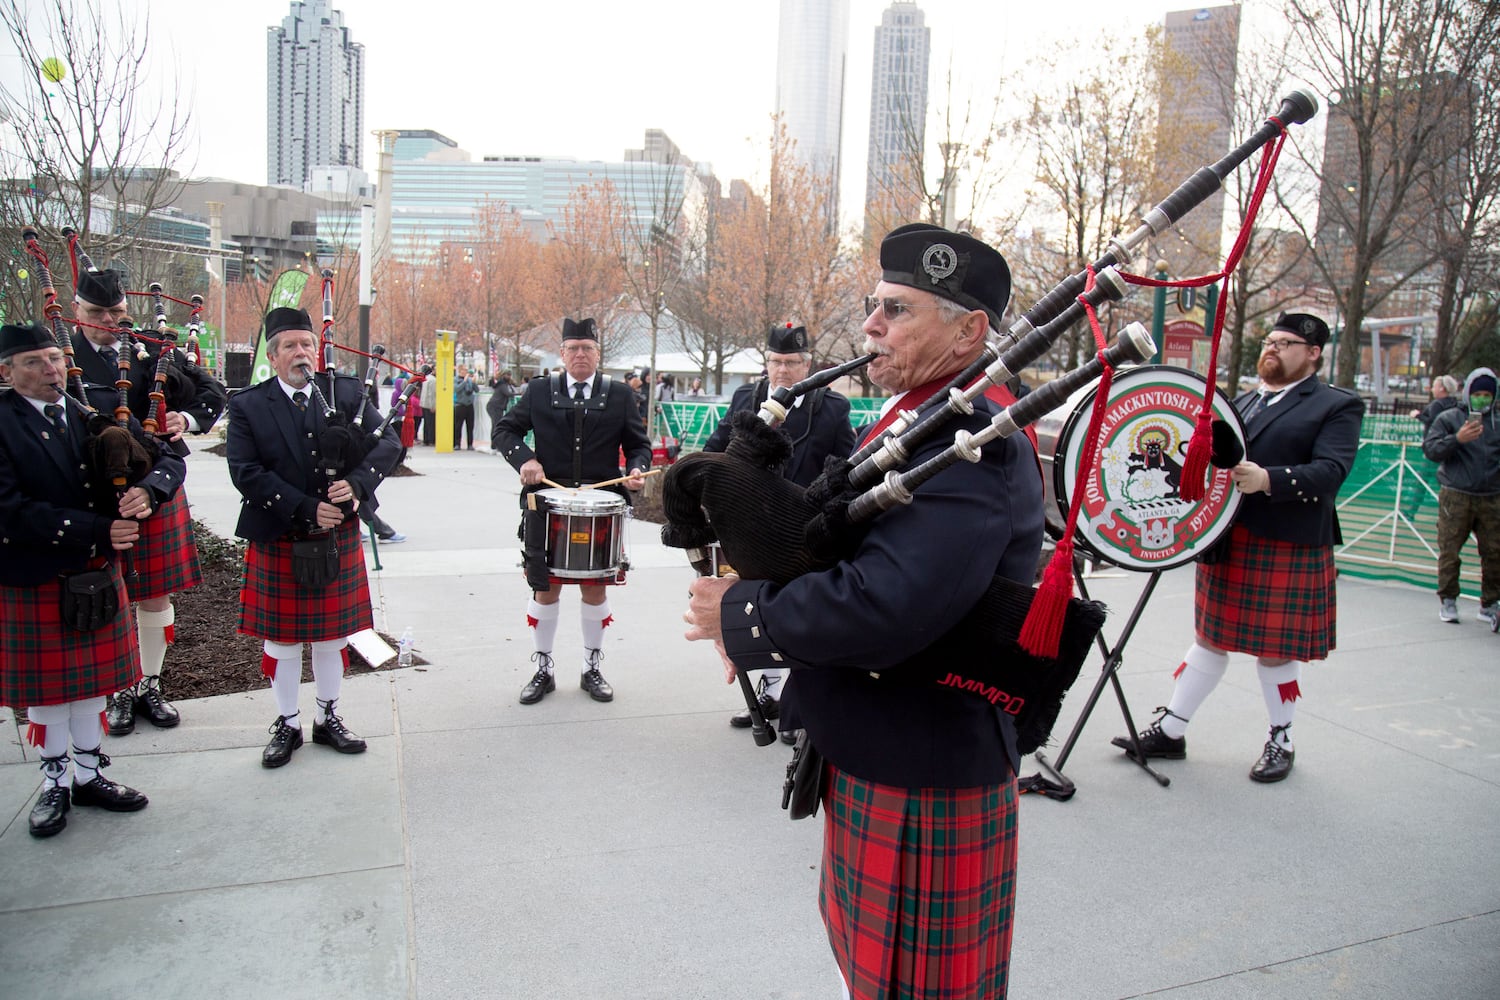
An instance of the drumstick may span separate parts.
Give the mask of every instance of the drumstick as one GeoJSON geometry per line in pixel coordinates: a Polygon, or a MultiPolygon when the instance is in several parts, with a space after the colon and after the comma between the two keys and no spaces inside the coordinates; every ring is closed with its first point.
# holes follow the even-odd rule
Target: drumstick
{"type": "Polygon", "coordinates": [[[540,481],[547,486],[557,489],[574,489],[576,488],[565,487],[543,476],[540,481]]]}
{"type": "MultiPolygon", "coordinates": [[[[628,475],[613,479],[591,484],[585,484],[579,489],[589,489],[605,487],[623,483],[632,477],[628,475]]],[[[641,474],[641,478],[645,478],[660,473],[665,470],[660,468],[656,468],[641,474]]]]}

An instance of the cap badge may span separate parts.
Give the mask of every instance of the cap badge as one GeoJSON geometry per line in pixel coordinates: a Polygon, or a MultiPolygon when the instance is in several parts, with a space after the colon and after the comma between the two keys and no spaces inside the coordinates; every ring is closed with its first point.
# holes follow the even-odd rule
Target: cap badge
{"type": "Polygon", "coordinates": [[[940,243],[929,246],[922,255],[922,269],[934,282],[947,278],[955,272],[958,260],[957,255],[953,248],[945,244],[940,243]]]}

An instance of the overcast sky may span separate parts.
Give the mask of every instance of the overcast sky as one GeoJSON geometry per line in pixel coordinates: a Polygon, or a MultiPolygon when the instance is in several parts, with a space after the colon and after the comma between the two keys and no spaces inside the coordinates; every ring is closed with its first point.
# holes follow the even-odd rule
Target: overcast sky
{"type": "MultiPolygon", "coordinates": [[[[345,0],[335,5],[366,54],[366,128],[434,128],[474,155],[503,153],[618,160],[626,148],[639,148],[646,128],[662,128],[689,158],[710,162],[721,179],[762,179],[775,77],[778,0],[747,0],[737,3],[666,0],[462,4],[444,0],[345,0]]],[[[182,168],[196,176],[221,176],[252,183],[266,183],[265,102],[267,28],[288,15],[286,0],[244,0],[221,4],[192,0],[100,0],[151,14],[153,73],[167,79],[176,71],[192,107],[198,142],[182,168]]],[[[1072,33],[1087,38],[1106,31],[1133,35],[1186,3],[1157,0],[1072,0],[1062,5],[1013,0],[918,0],[932,31],[931,103],[941,103],[944,77],[953,65],[956,96],[987,105],[1003,72],[1022,72],[1029,57],[1072,33]]],[[[873,32],[889,0],[851,0],[843,152],[845,205],[857,205],[863,186],[873,32]]],[[[7,45],[0,70],[8,83],[19,70],[19,58],[7,45]]],[[[364,168],[374,172],[374,139],[366,135],[364,168]]]]}

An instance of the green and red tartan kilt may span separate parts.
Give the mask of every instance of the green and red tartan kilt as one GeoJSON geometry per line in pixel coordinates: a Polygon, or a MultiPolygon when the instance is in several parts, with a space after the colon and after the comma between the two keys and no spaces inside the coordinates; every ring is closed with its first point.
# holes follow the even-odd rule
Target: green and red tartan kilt
{"type": "Polygon", "coordinates": [[[1336,570],[1331,547],[1299,544],[1258,537],[1238,524],[1231,529],[1227,558],[1215,564],[1198,563],[1195,592],[1195,622],[1198,633],[1219,649],[1273,659],[1322,660],[1336,644],[1336,570]]]}
{"type": "Polygon", "coordinates": [[[237,632],[282,644],[343,639],[356,632],[374,627],[364,554],[360,542],[358,518],[350,516],[336,529],[339,569],[336,579],[325,588],[312,589],[299,586],[293,576],[291,538],[268,542],[251,541],[247,548],[244,580],[240,594],[241,610],[237,632]]]}
{"type": "Polygon", "coordinates": [[[0,704],[14,708],[61,704],[114,693],[141,679],[142,673],[135,622],[118,565],[96,559],[89,568],[109,568],[120,609],[114,621],[92,632],[79,632],[61,623],[61,582],[56,579],[34,586],[0,586],[0,704]]]}
{"type": "Polygon", "coordinates": [[[140,537],[131,552],[132,566],[136,576],[131,587],[131,599],[137,601],[164,597],[190,588],[203,582],[190,520],[189,506],[183,491],[179,490],[168,502],[142,523],[140,537]]]}
{"type": "Polygon", "coordinates": [[[826,811],[820,909],[835,957],[854,997],[920,997],[926,1000],[967,1000],[1005,997],[1012,935],[1017,845],[1016,782],[962,789],[905,789],[873,783],[851,776],[830,764],[822,803],[826,811]]]}

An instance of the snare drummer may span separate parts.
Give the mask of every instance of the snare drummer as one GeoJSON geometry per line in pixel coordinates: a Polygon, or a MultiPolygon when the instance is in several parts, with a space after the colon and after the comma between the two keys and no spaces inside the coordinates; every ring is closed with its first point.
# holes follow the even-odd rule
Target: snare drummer
{"type": "MultiPolygon", "coordinates": [[[[492,449],[519,471],[523,487],[520,506],[526,512],[528,495],[545,487],[544,479],[568,488],[614,479],[620,475],[619,458],[622,451],[630,478],[620,486],[605,487],[627,498],[644,485],[643,473],[651,466],[651,451],[639,407],[629,386],[599,372],[600,348],[596,323],[591,319],[563,320],[561,355],[564,371],[530,380],[514,407],[493,425],[492,449]],[[528,431],[534,436],[535,452],[524,443],[528,431]]],[[[533,630],[535,673],[520,692],[520,704],[534,704],[555,689],[553,647],[557,629],[562,581],[549,574],[541,532],[527,528],[539,515],[525,512],[521,530],[526,578],[533,591],[527,610],[527,623],[533,630]]],[[[584,651],[580,687],[596,701],[611,702],[614,692],[601,673],[603,628],[612,621],[605,582],[579,582],[582,603],[580,613],[584,651]]]]}

